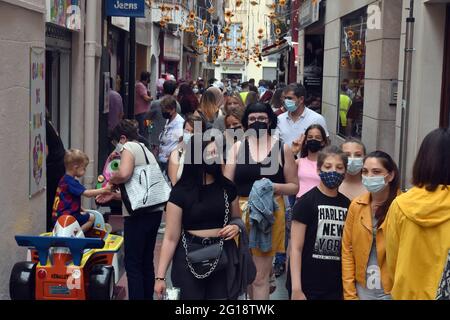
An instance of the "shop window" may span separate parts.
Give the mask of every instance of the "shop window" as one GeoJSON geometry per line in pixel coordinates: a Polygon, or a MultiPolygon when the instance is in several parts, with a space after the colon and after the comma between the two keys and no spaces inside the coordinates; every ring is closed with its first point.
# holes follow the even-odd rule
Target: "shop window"
{"type": "Polygon", "coordinates": [[[364,90],[366,51],[367,17],[366,9],[365,8],[342,18],[341,38],[339,86],[338,111],[338,126],[337,131],[340,136],[361,138],[363,118],[364,90]]]}

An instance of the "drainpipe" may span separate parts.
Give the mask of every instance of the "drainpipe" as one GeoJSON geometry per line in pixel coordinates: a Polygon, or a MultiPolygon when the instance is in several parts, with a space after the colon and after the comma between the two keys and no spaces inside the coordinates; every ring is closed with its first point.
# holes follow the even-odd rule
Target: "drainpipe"
{"type": "Polygon", "coordinates": [[[89,0],[85,2],[86,4],[86,18],[85,41],[85,76],[84,121],[84,152],[89,156],[90,162],[88,168],[87,166],[84,182],[89,188],[93,187],[95,167],[95,138],[96,134],[95,130],[96,108],[96,98],[95,94],[96,82],[96,29],[97,9],[98,1],[89,0]]]}
{"type": "Polygon", "coordinates": [[[409,121],[411,98],[411,82],[412,66],[413,54],[415,50],[413,46],[414,44],[414,28],[415,24],[414,11],[414,0],[410,0],[409,15],[406,21],[406,31],[404,65],[403,88],[401,112],[401,124],[400,147],[399,163],[401,180],[401,186],[402,190],[406,190],[407,180],[406,182],[407,172],[407,165],[408,137],[409,121]]]}

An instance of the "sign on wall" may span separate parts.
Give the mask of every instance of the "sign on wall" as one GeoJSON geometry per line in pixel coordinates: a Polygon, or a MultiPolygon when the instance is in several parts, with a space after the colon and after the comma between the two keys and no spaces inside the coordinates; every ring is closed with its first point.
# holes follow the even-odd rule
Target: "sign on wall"
{"type": "Polygon", "coordinates": [[[47,16],[46,21],[60,26],[71,30],[78,31],[81,29],[81,11],[79,5],[79,0],[46,0],[47,16]]]}
{"type": "Polygon", "coordinates": [[[182,53],[181,52],[181,42],[180,38],[172,36],[166,33],[164,36],[164,49],[163,53],[164,57],[164,60],[169,61],[180,61],[182,53]]]}
{"type": "Polygon", "coordinates": [[[106,16],[127,17],[136,17],[145,18],[145,0],[107,0],[106,3],[106,16]]]}
{"type": "Polygon", "coordinates": [[[320,4],[321,0],[306,0],[302,3],[300,11],[300,19],[299,17],[300,24],[299,31],[318,21],[319,20],[320,4]]]}
{"type": "Polygon", "coordinates": [[[29,171],[29,196],[31,197],[45,188],[46,181],[45,176],[45,140],[46,136],[45,125],[45,48],[31,48],[30,55],[30,124],[30,134],[29,171]]]}

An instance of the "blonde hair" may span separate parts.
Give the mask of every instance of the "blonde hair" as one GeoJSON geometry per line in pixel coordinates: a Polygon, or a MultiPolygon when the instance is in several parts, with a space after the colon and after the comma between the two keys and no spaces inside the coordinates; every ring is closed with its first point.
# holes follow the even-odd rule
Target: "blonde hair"
{"type": "Polygon", "coordinates": [[[217,102],[216,97],[212,91],[207,90],[203,95],[201,100],[199,110],[206,116],[207,120],[211,121],[214,120],[216,113],[219,109],[217,105],[217,102]]]}
{"type": "Polygon", "coordinates": [[[229,103],[231,103],[231,100],[234,99],[239,104],[239,108],[243,115],[245,109],[244,103],[239,93],[233,93],[233,94],[227,97],[226,100],[224,108],[226,114],[230,114],[229,103]]]}
{"type": "Polygon", "coordinates": [[[80,150],[76,149],[70,149],[65,152],[64,161],[65,168],[68,169],[71,167],[75,165],[83,165],[87,166],[89,163],[89,158],[85,153],[80,150]]]}

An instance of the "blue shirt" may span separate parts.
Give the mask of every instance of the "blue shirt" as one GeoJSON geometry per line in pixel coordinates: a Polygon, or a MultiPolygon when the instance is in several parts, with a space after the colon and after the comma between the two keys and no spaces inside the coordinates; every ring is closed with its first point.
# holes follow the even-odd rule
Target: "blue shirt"
{"type": "Polygon", "coordinates": [[[55,220],[59,217],[63,215],[75,215],[80,213],[81,207],[81,196],[87,189],[77,180],[75,178],[65,174],[61,179],[58,185],[54,202],[52,215],[55,220]]]}

